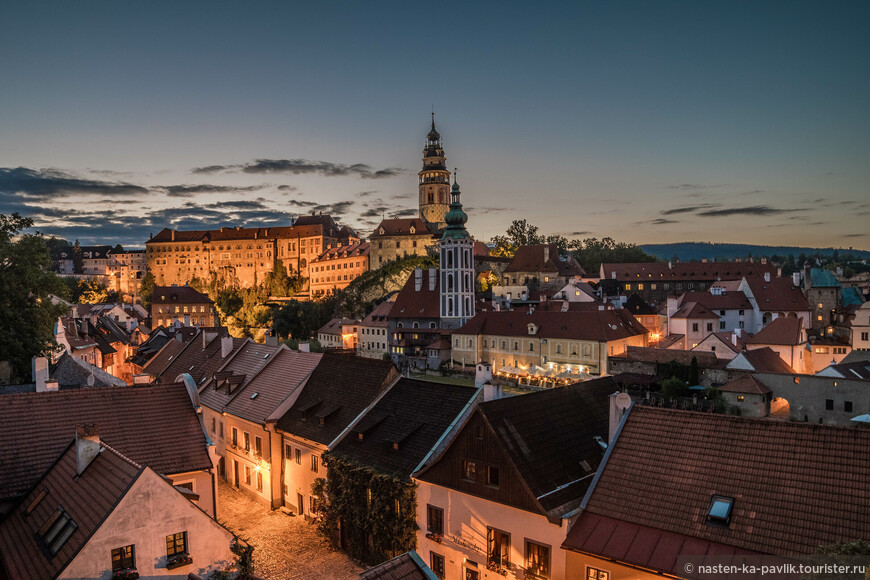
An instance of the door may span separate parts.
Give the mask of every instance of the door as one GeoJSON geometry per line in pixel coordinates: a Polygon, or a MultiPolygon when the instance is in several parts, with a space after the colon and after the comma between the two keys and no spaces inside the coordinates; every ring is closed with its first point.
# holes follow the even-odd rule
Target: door
{"type": "Polygon", "coordinates": [[[304,514],[304,498],[302,494],[301,493],[297,493],[297,498],[298,512],[299,516],[304,514]]]}
{"type": "Polygon", "coordinates": [[[480,580],[480,575],[478,570],[466,567],[465,572],[464,580],[480,580]]]}
{"type": "Polygon", "coordinates": [[[233,460],[234,471],[233,472],[233,482],[234,486],[238,488],[240,479],[239,476],[239,464],[237,461],[233,460]]]}

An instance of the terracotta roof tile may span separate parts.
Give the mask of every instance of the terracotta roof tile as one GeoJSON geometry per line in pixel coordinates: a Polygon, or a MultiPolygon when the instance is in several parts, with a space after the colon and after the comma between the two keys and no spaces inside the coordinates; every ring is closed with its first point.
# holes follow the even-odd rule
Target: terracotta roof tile
{"type": "Polygon", "coordinates": [[[772,392],[769,388],[757,380],[750,374],[746,374],[727,383],[720,388],[721,391],[726,392],[753,394],[767,394],[772,392]]]}
{"type": "Polygon", "coordinates": [[[437,269],[424,269],[422,273],[422,285],[419,291],[415,290],[415,275],[414,271],[398,294],[388,317],[392,319],[413,318],[440,318],[440,283],[437,269]],[[430,290],[429,281],[431,275],[435,277],[434,289],[430,290]]]}
{"type": "Polygon", "coordinates": [[[414,550],[400,555],[365,571],[360,574],[360,580],[430,580],[436,577],[420,558],[414,550]]]}
{"type": "MultiPolygon", "coordinates": [[[[702,413],[634,406],[626,419],[578,523],[589,513],[701,541],[771,554],[788,555],[813,554],[820,545],[870,537],[870,452],[870,430],[791,422],[749,419],[702,413]],[[713,494],[735,498],[730,526],[711,525],[705,522],[713,494]]],[[[655,569],[669,571],[666,565],[658,564],[655,569]]]]}
{"type": "Polygon", "coordinates": [[[777,275],[777,270],[773,265],[747,262],[706,262],[690,261],[669,263],[663,262],[639,263],[605,263],[601,265],[602,279],[614,279],[625,282],[646,280],[651,281],[669,281],[740,280],[745,277],[761,277],[768,272],[772,278],[777,275]]]}
{"type": "Polygon", "coordinates": [[[768,347],[742,351],[726,365],[726,368],[740,370],[744,363],[748,363],[752,371],[764,373],[794,374],[795,370],[782,359],[777,352],[768,347]]]}
{"type": "Polygon", "coordinates": [[[747,337],[744,341],[748,344],[779,345],[799,345],[807,342],[803,332],[803,324],[800,318],[792,317],[778,317],[772,321],[754,336],[747,337]]]}
{"type": "Polygon", "coordinates": [[[374,231],[370,237],[373,239],[390,236],[405,236],[409,235],[432,236],[433,232],[430,231],[426,222],[421,218],[406,218],[384,219],[374,231]],[[413,227],[414,233],[410,233],[413,227]],[[383,229],[383,233],[379,232],[383,229]]]}
{"type": "Polygon", "coordinates": [[[24,492],[44,473],[65,447],[77,427],[82,424],[96,424],[103,441],[140,464],[149,466],[159,473],[166,475],[212,468],[205,436],[184,383],[134,387],[111,387],[39,393],[0,395],[0,422],[4,427],[0,432],[0,498],[10,498],[24,492]]]}
{"type": "Polygon", "coordinates": [[[565,260],[561,260],[557,244],[540,244],[519,247],[505,270],[506,273],[513,272],[550,272],[562,276],[581,276],[585,274],[581,266],[574,258],[569,256],[565,260]]]}
{"type": "Polygon", "coordinates": [[[536,310],[529,314],[526,310],[504,311],[491,311],[479,313],[453,334],[469,335],[529,336],[528,324],[535,324],[538,328],[534,336],[541,338],[564,338],[605,342],[649,333],[627,310],[593,310],[558,312],[547,312],[536,310]]]}
{"type": "Polygon", "coordinates": [[[363,320],[360,326],[378,327],[382,327],[386,328],[388,326],[387,319],[395,303],[389,300],[383,302],[374,308],[363,320]]]}
{"type": "Polygon", "coordinates": [[[154,288],[153,295],[153,304],[214,304],[214,302],[205,294],[199,292],[188,286],[159,286],[154,288]]]}
{"type": "MultiPolygon", "coordinates": [[[[65,447],[57,460],[35,483],[34,487],[0,525],[0,569],[4,564],[11,577],[17,580],[44,580],[56,577],[73,559],[139,476],[144,468],[131,462],[109,448],[104,448],[78,477],[77,475],[76,445],[74,440],[65,447]],[[68,514],[77,527],[52,558],[47,557],[38,535],[40,528],[57,511],[58,505],[68,514]],[[29,514],[25,512],[43,490],[48,492],[29,514]]],[[[71,428],[66,437],[76,433],[71,428]]]]}
{"type": "Polygon", "coordinates": [[[234,394],[225,389],[215,388],[217,384],[215,377],[218,373],[225,373],[232,375],[245,377],[239,387],[244,387],[269,360],[277,352],[278,347],[259,344],[247,339],[240,347],[236,349],[226,362],[210,375],[205,377],[206,380],[199,389],[201,404],[221,413],[225,406],[232,398],[234,394]]]}
{"type": "Polygon", "coordinates": [[[780,311],[784,312],[795,311],[811,311],[810,306],[800,288],[794,286],[791,278],[772,278],[769,282],[761,278],[746,278],[749,288],[761,311],[780,311]]]}
{"type": "Polygon", "coordinates": [[[752,309],[751,303],[743,292],[736,291],[728,292],[727,291],[723,294],[713,294],[710,292],[687,292],[680,297],[681,303],[694,302],[698,303],[713,311],[741,309],[748,310],[752,309]]]}

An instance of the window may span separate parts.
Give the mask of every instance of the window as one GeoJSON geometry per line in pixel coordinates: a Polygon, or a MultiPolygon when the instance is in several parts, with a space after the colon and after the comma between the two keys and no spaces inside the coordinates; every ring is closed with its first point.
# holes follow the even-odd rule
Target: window
{"type": "Polygon", "coordinates": [[[262,455],[262,439],[259,437],[255,437],[255,453],[258,455],[262,455]]]}
{"type": "Polygon", "coordinates": [[[719,330],[725,330],[726,326],[726,322],[723,320],[722,319],[719,323],[719,330]]]}
{"type": "Polygon", "coordinates": [[[50,516],[39,530],[38,535],[53,555],[57,553],[63,545],[75,531],[77,529],[77,525],[63,509],[62,507],[58,507],[58,509],[50,516]]]}
{"type": "Polygon", "coordinates": [[[232,430],[232,443],[233,447],[238,446],[238,433],[237,428],[233,427],[232,430]]]}
{"type": "Polygon", "coordinates": [[[498,467],[492,466],[487,466],[487,478],[486,482],[488,486],[498,488],[500,480],[500,472],[498,467]]]}
{"type": "Polygon", "coordinates": [[[737,397],[737,401],[740,402],[744,402],[745,397],[743,396],[745,395],[738,395],[737,397]]]}
{"type": "Polygon", "coordinates": [[[526,565],[527,577],[546,579],[550,577],[550,547],[526,540],[526,565]]]}
{"type": "Polygon", "coordinates": [[[244,447],[245,451],[250,451],[250,437],[249,433],[245,432],[244,433],[244,447]]]}
{"type": "Polygon", "coordinates": [[[834,401],[831,399],[826,399],[825,404],[826,411],[827,410],[833,410],[834,406],[834,401]]]}
{"type": "Polygon", "coordinates": [[[285,457],[287,461],[291,461],[293,456],[292,453],[292,447],[289,445],[285,445],[285,457]]]}
{"type": "Polygon", "coordinates": [[[252,471],[250,467],[251,466],[245,466],[245,483],[250,486],[252,482],[252,471]]]}
{"type": "Polygon", "coordinates": [[[863,341],[867,341],[868,339],[868,333],[866,332],[862,332],[861,335],[861,340],[863,341]]]}
{"type": "Polygon", "coordinates": [[[318,471],[318,456],[313,454],[311,456],[311,471],[315,473],[319,472],[318,471]]]}
{"type": "Polygon", "coordinates": [[[443,509],[431,505],[427,505],[427,531],[432,534],[443,535],[443,523],[444,513],[443,509]]]}
{"type": "Polygon", "coordinates": [[[844,412],[852,412],[853,408],[853,403],[850,401],[844,401],[844,412]]]}
{"type": "Polygon", "coordinates": [[[463,459],[462,462],[462,479],[466,481],[473,482],[476,480],[476,464],[475,462],[463,459]]]}
{"type": "Polygon", "coordinates": [[[135,553],[134,544],[111,550],[112,572],[129,569],[135,569],[135,553]]]}
{"type": "Polygon", "coordinates": [[[430,567],[433,573],[439,578],[443,579],[445,576],[445,560],[444,556],[430,551],[430,567]]]}
{"type": "Polygon", "coordinates": [[[488,563],[495,564],[502,568],[509,568],[510,564],[510,535],[494,528],[488,528],[487,533],[487,557],[488,563]]]}
{"type": "Polygon", "coordinates": [[[221,422],[219,422],[219,436],[222,440],[224,437],[224,424],[221,420],[221,422]]]}
{"type": "Polygon", "coordinates": [[[713,323],[707,323],[706,328],[707,332],[712,332],[713,330],[713,323]]]}
{"type": "Polygon", "coordinates": [[[170,558],[176,557],[181,555],[185,555],[188,553],[187,542],[187,532],[185,531],[166,536],[167,557],[170,558]]]}
{"type": "Polygon", "coordinates": [[[263,480],[262,471],[257,471],[257,490],[262,492],[263,490],[263,480]]]}
{"type": "Polygon", "coordinates": [[[216,432],[216,419],[214,416],[211,421],[211,430],[213,433],[216,432]]]}
{"type": "Polygon", "coordinates": [[[699,324],[698,323],[694,323],[693,322],[692,327],[693,332],[698,332],[699,328],[699,324]]]}
{"type": "Polygon", "coordinates": [[[610,580],[610,576],[608,571],[606,571],[590,567],[587,566],[586,580],[610,580]]]}
{"type": "Polygon", "coordinates": [[[710,506],[708,510],[707,519],[708,522],[728,525],[732,511],[734,500],[734,498],[723,496],[716,495],[712,496],[710,506]]]}

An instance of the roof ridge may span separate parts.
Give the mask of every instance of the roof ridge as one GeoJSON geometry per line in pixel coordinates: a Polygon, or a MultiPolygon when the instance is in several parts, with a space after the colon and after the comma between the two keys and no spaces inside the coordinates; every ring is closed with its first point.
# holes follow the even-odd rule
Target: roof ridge
{"type": "Polygon", "coordinates": [[[103,441],[100,441],[100,447],[104,448],[113,453],[120,458],[136,468],[141,470],[143,467],[128,457],[121,453],[117,450],[107,444],[103,441]]]}

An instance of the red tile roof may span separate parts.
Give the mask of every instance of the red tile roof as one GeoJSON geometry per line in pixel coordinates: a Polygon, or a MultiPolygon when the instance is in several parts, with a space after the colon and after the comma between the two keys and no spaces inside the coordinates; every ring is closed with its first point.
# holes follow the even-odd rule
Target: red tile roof
{"type": "Polygon", "coordinates": [[[346,326],[352,326],[357,325],[361,322],[355,319],[341,318],[333,318],[323,326],[317,330],[317,334],[326,334],[339,335],[343,334],[343,328],[346,326]]]}
{"type": "Polygon", "coordinates": [[[433,235],[425,221],[421,218],[406,218],[384,219],[374,231],[370,237],[373,239],[390,236],[406,236],[410,235],[429,236],[433,235]],[[411,234],[411,228],[415,230],[411,234]]]}
{"type": "Polygon", "coordinates": [[[235,393],[223,410],[229,414],[263,425],[269,417],[300,385],[304,383],[320,361],[323,355],[319,353],[296,352],[282,345],[276,352],[249,382],[235,393]]]}
{"type": "Polygon", "coordinates": [[[727,368],[738,369],[742,358],[748,362],[754,372],[786,374],[794,374],[795,370],[782,359],[777,352],[768,347],[743,351],[728,363],[727,368]]]}
{"type": "Polygon", "coordinates": [[[687,292],[680,297],[680,304],[684,304],[690,302],[696,302],[714,311],[723,310],[731,310],[738,309],[751,310],[752,306],[744,293],[737,291],[733,291],[718,295],[707,292],[687,292]]]}
{"type": "Polygon", "coordinates": [[[153,291],[153,300],[152,304],[156,305],[163,304],[215,304],[206,294],[203,294],[188,286],[156,286],[153,291]]]}
{"type": "Polygon", "coordinates": [[[586,274],[575,258],[569,256],[565,260],[561,260],[557,244],[540,244],[519,247],[504,272],[545,272],[554,273],[560,276],[581,276],[586,274]]]}
{"type": "Polygon", "coordinates": [[[278,347],[259,344],[248,339],[215,371],[209,376],[205,376],[206,380],[199,389],[201,403],[206,406],[216,411],[222,411],[235,392],[228,393],[226,389],[216,388],[217,382],[215,376],[220,374],[239,377],[244,377],[238,387],[244,387],[268,361],[276,353],[278,347]]]}
{"type": "Polygon", "coordinates": [[[166,369],[185,348],[189,343],[170,338],[156,354],[147,362],[143,368],[143,372],[151,375],[155,377],[161,376],[166,369]]]}
{"type": "Polygon", "coordinates": [[[704,262],[691,261],[671,263],[660,262],[644,263],[621,263],[615,264],[605,263],[601,264],[601,279],[614,279],[627,282],[648,280],[653,281],[670,281],[739,280],[745,277],[762,277],[766,273],[775,278],[777,271],[773,265],[747,262],[704,262]]]}
{"type": "Polygon", "coordinates": [[[530,314],[526,311],[492,311],[479,313],[453,334],[463,335],[529,336],[528,324],[535,324],[538,328],[534,336],[541,338],[560,338],[606,342],[645,334],[649,332],[628,312],[622,309],[615,310],[599,310],[556,312],[544,312],[537,310],[530,314]]]}
{"type": "MultiPolygon", "coordinates": [[[[67,432],[66,446],[59,457],[35,483],[34,487],[0,525],[0,577],[4,570],[13,580],[44,580],[55,578],[71,562],[140,475],[144,468],[105,446],[81,474],[77,476],[76,443],[67,440],[76,432],[74,428],[67,432]],[[38,535],[40,528],[57,510],[59,506],[68,514],[77,527],[52,558],[47,557],[38,535]],[[29,514],[25,512],[43,490],[48,492],[29,514]]],[[[106,563],[110,559],[107,552],[106,563]]]]}
{"type": "MultiPolygon", "coordinates": [[[[870,536],[870,430],[801,423],[739,418],[732,416],[633,406],[611,448],[577,525],[589,514],[676,534],[685,538],[778,555],[813,554],[819,546],[870,536]],[[707,524],[706,517],[713,494],[734,498],[733,510],[729,526],[707,524]]],[[[655,569],[670,572],[666,564],[658,564],[655,569]]],[[[570,533],[566,544],[574,545],[575,535],[570,533]]],[[[687,554],[692,547],[687,543],[680,553],[687,554]]],[[[642,547],[642,538],[638,538],[638,549],[642,547]]],[[[630,540],[629,551],[636,545],[630,540]]]]}
{"type": "Polygon", "coordinates": [[[353,244],[343,245],[328,249],[311,262],[311,263],[326,262],[337,259],[345,258],[364,257],[369,255],[370,249],[370,242],[358,242],[353,244]]]}
{"type": "Polygon", "coordinates": [[[794,317],[777,317],[755,335],[746,338],[745,343],[750,344],[777,345],[799,345],[806,342],[806,338],[803,334],[803,324],[801,319],[794,317]]]}
{"type": "MultiPolygon", "coordinates": [[[[200,385],[228,360],[230,355],[222,358],[222,341],[228,337],[217,336],[211,339],[206,346],[203,346],[205,331],[199,331],[186,345],[185,349],[172,360],[158,377],[158,379],[165,382],[174,381],[182,374],[189,374],[198,386],[200,385]]],[[[245,339],[239,338],[232,338],[232,352],[239,348],[245,343],[245,339]]]]}
{"type": "Polygon", "coordinates": [[[362,326],[377,327],[382,327],[386,328],[388,326],[387,319],[395,303],[391,301],[387,300],[375,307],[363,320],[360,324],[362,326]]]}
{"type": "Polygon", "coordinates": [[[707,320],[719,320],[719,315],[713,312],[708,308],[697,302],[684,302],[682,306],[670,316],[673,318],[698,319],[707,320]]]}
{"type": "Polygon", "coordinates": [[[360,580],[429,580],[436,577],[420,558],[414,550],[400,555],[378,565],[365,571],[360,574],[360,580]]]}
{"type": "Polygon", "coordinates": [[[762,278],[746,278],[750,290],[758,305],[760,311],[779,311],[783,312],[796,311],[811,311],[810,306],[799,287],[794,286],[791,278],[772,278],[768,283],[762,278]]]}
{"type": "Polygon", "coordinates": [[[184,384],[178,383],[151,386],[94,388],[42,393],[0,395],[0,465],[0,499],[15,497],[32,486],[62,452],[77,427],[82,424],[97,425],[102,440],[128,457],[165,475],[212,468],[207,449],[207,441],[184,384]]]}
{"type": "Polygon", "coordinates": [[[767,394],[772,392],[769,388],[755,379],[753,375],[749,374],[744,375],[731,381],[720,387],[720,391],[727,392],[754,394],[767,394]]]}
{"type": "Polygon", "coordinates": [[[440,318],[440,282],[437,268],[422,270],[422,285],[419,291],[415,290],[416,273],[414,271],[398,294],[388,317],[392,319],[413,318],[440,318]],[[430,274],[434,275],[435,281],[433,290],[429,289],[430,274]]]}

